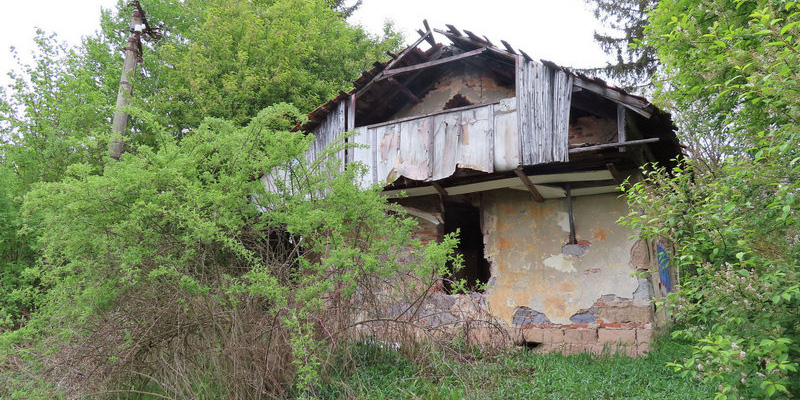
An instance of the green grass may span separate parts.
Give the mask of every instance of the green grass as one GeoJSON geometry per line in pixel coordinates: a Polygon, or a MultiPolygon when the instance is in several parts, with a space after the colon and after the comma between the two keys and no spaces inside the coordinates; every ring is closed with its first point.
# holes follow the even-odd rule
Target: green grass
{"type": "Polygon", "coordinates": [[[636,359],[618,356],[539,354],[517,348],[503,354],[490,356],[472,352],[469,361],[461,361],[435,354],[428,354],[426,362],[412,362],[405,356],[397,352],[364,345],[357,346],[347,368],[340,369],[327,378],[317,395],[323,399],[647,399],[709,399],[714,397],[714,389],[689,378],[681,377],[665,367],[665,363],[680,357],[687,350],[675,342],[662,342],[648,357],[636,359]]]}

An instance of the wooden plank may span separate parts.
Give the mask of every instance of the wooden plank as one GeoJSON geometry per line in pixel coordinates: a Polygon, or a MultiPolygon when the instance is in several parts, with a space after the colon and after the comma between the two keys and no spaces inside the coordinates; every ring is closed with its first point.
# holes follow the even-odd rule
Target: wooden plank
{"type": "Polygon", "coordinates": [[[521,168],[517,168],[513,170],[520,179],[531,194],[535,201],[543,203],[544,199],[535,186],[530,180],[524,173],[521,168]]]}
{"type": "Polygon", "coordinates": [[[436,43],[432,35],[432,31],[426,19],[423,19],[423,24],[426,30],[428,43],[433,47],[435,47],[436,43]]]}
{"type": "Polygon", "coordinates": [[[428,156],[431,131],[431,118],[424,118],[396,125],[399,142],[399,150],[395,167],[398,175],[414,180],[425,181],[430,177],[431,169],[428,156]]]}
{"type": "Polygon", "coordinates": [[[489,130],[489,107],[483,107],[461,111],[461,122],[460,139],[458,143],[458,148],[457,165],[461,168],[467,168],[478,171],[487,172],[493,172],[493,161],[489,156],[490,137],[489,130]]]}
{"type": "Polygon", "coordinates": [[[388,80],[390,82],[396,87],[410,100],[415,104],[421,102],[421,100],[409,89],[404,85],[400,83],[392,77],[389,77],[388,80]]]}
{"type": "Polygon", "coordinates": [[[607,163],[606,165],[614,180],[614,181],[617,185],[621,185],[622,184],[624,180],[616,167],[613,163],[607,163]]]}
{"type": "Polygon", "coordinates": [[[501,40],[501,42],[507,51],[512,54],[516,55],[517,53],[514,49],[507,41],[503,40],[501,40]]]}
{"type": "MultiPolygon", "coordinates": [[[[626,113],[625,108],[622,104],[617,104],[617,115],[616,115],[618,135],[618,142],[623,143],[627,140],[626,135],[626,113]]],[[[625,152],[625,147],[620,147],[619,150],[621,152],[625,152]]]]}
{"type": "MultiPolygon", "coordinates": [[[[377,75],[378,78],[387,70],[391,68],[399,62],[423,41],[427,38],[421,37],[408,47],[400,54],[390,62],[382,72],[377,75]]],[[[357,98],[362,94],[367,91],[376,80],[372,79],[357,91],[354,96],[357,98]]]]}
{"type": "Polygon", "coordinates": [[[460,112],[442,114],[432,117],[434,122],[433,135],[433,167],[431,179],[435,181],[446,178],[454,174],[457,162],[458,144],[461,127],[460,112]]]}
{"type": "Polygon", "coordinates": [[[647,102],[632,96],[624,94],[610,88],[578,78],[574,82],[575,86],[585,89],[598,94],[608,99],[618,103],[647,118],[651,117],[652,113],[646,110],[650,104],[647,102]]]}
{"type": "Polygon", "coordinates": [[[622,146],[632,146],[643,145],[660,141],[660,138],[647,138],[649,139],[644,139],[629,141],[622,143],[610,143],[592,146],[574,148],[569,150],[569,154],[573,154],[598,150],[609,148],[614,148],[622,146]]]}
{"type": "Polygon", "coordinates": [[[356,103],[356,97],[353,95],[349,97],[349,102],[347,120],[347,130],[349,131],[355,129],[356,103]]]}
{"type": "Polygon", "coordinates": [[[374,169],[373,156],[375,153],[375,149],[371,146],[372,142],[369,129],[363,128],[357,128],[355,134],[349,138],[353,142],[351,143],[361,146],[355,146],[351,149],[350,153],[351,162],[357,162],[363,164],[367,169],[367,170],[364,176],[360,178],[359,185],[362,189],[367,189],[375,182],[374,175],[374,169]]]}
{"type": "Polygon", "coordinates": [[[396,167],[398,161],[399,139],[400,137],[397,125],[389,125],[375,129],[377,143],[375,149],[377,156],[377,182],[384,186],[392,182],[398,178],[396,167]]]}
{"type": "Polygon", "coordinates": [[[449,30],[451,33],[457,36],[463,36],[461,33],[457,28],[450,24],[445,24],[445,25],[449,30]]]}
{"type": "Polygon", "coordinates": [[[510,171],[520,165],[519,150],[519,137],[517,131],[517,122],[516,99],[506,99],[514,101],[503,101],[494,107],[494,143],[493,147],[494,151],[494,171],[510,171]]]}
{"type": "Polygon", "coordinates": [[[380,77],[376,78],[375,81],[379,81],[384,79],[388,79],[388,77],[415,71],[440,65],[479,55],[488,50],[484,47],[460,54],[435,60],[404,67],[389,70],[388,68],[383,71],[380,77]]]}
{"type": "MultiPolygon", "coordinates": [[[[541,193],[544,198],[551,198],[564,197],[563,193],[563,189],[540,185],[551,183],[577,182],[590,181],[608,180],[613,178],[608,170],[540,175],[527,175],[528,179],[537,186],[537,190],[541,193]]],[[[527,190],[520,182],[519,177],[513,177],[470,184],[453,186],[444,188],[450,196],[455,195],[471,193],[506,188],[512,188],[521,187],[527,190]]],[[[384,191],[383,194],[389,197],[397,196],[404,192],[410,197],[428,195],[439,193],[431,185],[421,186],[421,187],[405,189],[397,189],[384,191]]],[[[578,189],[574,190],[577,194],[578,189]]]]}
{"type": "Polygon", "coordinates": [[[494,104],[500,103],[500,101],[489,102],[476,104],[444,110],[441,110],[421,115],[417,115],[379,123],[368,125],[368,127],[372,128],[400,123],[413,120],[418,119],[445,114],[452,113],[456,113],[461,111],[483,107],[494,104]]]}

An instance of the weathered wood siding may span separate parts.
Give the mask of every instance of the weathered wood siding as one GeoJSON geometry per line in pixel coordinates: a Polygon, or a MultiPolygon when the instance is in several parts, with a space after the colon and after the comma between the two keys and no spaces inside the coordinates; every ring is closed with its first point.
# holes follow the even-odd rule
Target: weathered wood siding
{"type": "MultiPolygon", "coordinates": [[[[312,133],[316,139],[307,152],[307,157],[309,162],[315,161],[322,153],[326,146],[337,139],[343,133],[347,131],[346,121],[347,109],[347,101],[341,101],[336,106],[334,110],[326,117],[324,121],[314,129],[312,133]]],[[[345,150],[336,153],[336,157],[341,161],[343,167],[345,159],[345,150]]]]}
{"type": "Polygon", "coordinates": [[[517,121],[522,164],[529,165],[568,161],[569,114],[573,82],[573,76],[562,71],[554,69],[535,61],[530,61],[520,58],[518,62],[517,75],[517,121]]]}
{"type": "Polygon", "coordinates": [[[466,168],[487,173],[511,170],[519,165],[519,147],[517,141],[515,108],[516,102],[513,98],[487,105],[473,106],[433,115],[356,128],[356,134],[350,138],[350,142],[361,146],[348,150],[348,162],[358,161],[366,165],[368,171],[362,183],[365,187],[375,183],[386,185],[401,177],[422,181],[433,181],[446,178],[454,174],[457,168],[466,168]],[[502,137],[496,137],[495,126],[500,126],[502,137]]]}

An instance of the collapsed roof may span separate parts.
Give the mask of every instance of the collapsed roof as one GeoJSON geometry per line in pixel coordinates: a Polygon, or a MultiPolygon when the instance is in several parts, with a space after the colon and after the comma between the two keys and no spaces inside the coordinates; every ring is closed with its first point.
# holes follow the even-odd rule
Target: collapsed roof
{"type": "MultiPolygon", "coordinates": [[[[420,31],[420,38],[398,54],[389,53],[390,60],[374,63],[370,71],[363,71],[349,92],[340,92],[337,96],[308,114],[308,121],[298,125],[297,129],[318,134],[320,130],[331,129],[341,131],[403,122],[413,117],[401,118],[409,107],[424,101],[439,79],[455,70],[473,69],[491,77],[493,84],[517,89],[516,96],[526,96],[519,86],[528,78],[525,65],[539,64],[523,51],[513,48],[507,41],[501,41],[502,47],[497,46],[484,36],[479,36],[468,30],[461,31],[448,24],[448,30],[434,30],[449,39],[450,44],[445,45],[434,40],[432,32],[425,21],[426,31],[420,31]],[[342,124],[329,127],[335,113],[342,124]],[[431,46],[426,51],[419,48],[425,41],[431,46]]],[[[670,166],[681,151],[669,114],[660,110],[644,98],[609,85],[601,79],[591,78],[545,60],[540,60],[546,71],[556,71],[556,75],[569,79],[561,84],[568,89],[566,110],[570,120],[570,134],[574,120],[584,116],[613,120],[622,127],[614,143],[569,143],[569,157],[565,153],[563,158],[546,158],[535,162],[524,156],[517,161],[518,167],[528,173],[586,171],[611,165],[617,182],[622,178],[618,172],[636,168],[649,160],[670,166]]],[[[513,177],[509,169],[477,168],[483,174],[459,173],[463,166],[459,164],[459,171],[443,175],[429,170],[428,175],[403,174],[377,177],[375,181],[393,185],[388,188],[411,188],[438,181],[440,186],[513,177]]],[[[442,110],[424,115],[411,115],[416,119],[477,106],[462,98],[453,97],[442,110]]],[[[375,138],[363,142],[376,148],[378,142],[375,138]]],[[[521,116],[520,125],[529,123],[521,116]]],[[[353,161],[352,154],[343,158],[353,161]]],[[[325,138],[319,145],[327,143],[325,138]]]]}

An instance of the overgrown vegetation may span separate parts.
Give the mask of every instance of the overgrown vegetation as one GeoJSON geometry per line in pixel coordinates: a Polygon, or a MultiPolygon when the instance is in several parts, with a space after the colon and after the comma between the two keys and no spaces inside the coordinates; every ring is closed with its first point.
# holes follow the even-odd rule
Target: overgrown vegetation
{"type": "Polygon", "coordinates": [[[649,238],[669,239],[677,247],[674,259],[680,273],[681,290],[668,299],[680,328],[672,334],[695,342],[691,355],[670,364],[676,370],[717,386],[717,398],[739,398],[790,397],[798,391],[800,350],[800,286],[797,281],[800,252],[799,186],[800,176],[800,93],[798,86],[800,59],[800,3],[793,1],[735,1],[717,2],[661,0],[650,17],[647,40],[657,50],[664,67],[659,98],[675,111],[686,130],[682,133],[700,147],[712,145],[671,171],[656,169],[627,193],[633,211],[623,220],[649,238]]]}
{"type": "Polygon", "coordinates": [[[559,354],[538,354],[522,349],[511,349],[497,353],[487,353],[464,347],[458,357],[447,357],[438,352],[429,353],[423,349],[392,351],[374,346],[358,345],[339,363],[344,367],[334,375],[328,378],[320,391],[320,399],[358,398],[381,399],[586,399],[703,399],[712,397],[715,389],[710,385],[700,385],[664,370],[664,364],[675,355],[686,351],[687,346],[675,341],[664,341],[648,357],[633,360],[624,356],[597,356],[586,354],[563,356],[559,354]]]}
{"type": "MultiPolygon", "coordinates": [[[[129,113],[133,116],[127,151],[118,162],[109,157],[111,103],[116,94],[130,8],[104,13],[100,32],[70,50],[42,32],[35,38],[41,51],[32,65],[22,67],[0,101],[0,371],[0,396],[6,398],[111,397],[132,398],[210,398],[355,397],[378,398],[710,398],[789,398],[798,390],[800,223],[797,216],[800,173],[800,2],[775,0],[731,1],[660,0],[645,21],[643,12],[656,2],[595,2],[631,35],[607,43],[621,53],[620,65],[649,73],[654,50],[663,68],[657,78],[660,103],[674,110],[692,154],[674,171],[654,168],[626,194],[633,211],[623,220],[648,238],[667,239],[675,245],[681,286],[668,303],[678,324],[674,337],[692,344],[688,348],[669,342],[646,359],[544,356],[515,352],[501,354],[403,344],[399,352],[385,349],[388,343],[354,340],[357,323],[400,303],[410,312],[443,272],[453,241],[424,245],[411,238],[412,224],[373,190],[361,191],[354,182],[360,168],[341,168],[330,155],[344,144],[337,143],[310,165],[304,153],[312,138],[287,131],[312,107],[348,86],[352,77],[388,50],[397,50],[401,38],[389,28],[377,38],[345,22],[356,5],[320,0],[151,0],[145,4],[152,24],[165,23],[164,37],[147,45],[129,113]],[[628,52],[617,44],[633,42],[647,25],[643,46],[628,52]],[[273,179],[269,192],[259,178],[265,173],[273,179]],[[667,363],[687,379],[665,370],[667,363]]],[[[396,333],[416,328],[405,320],[396,333]]]]}

